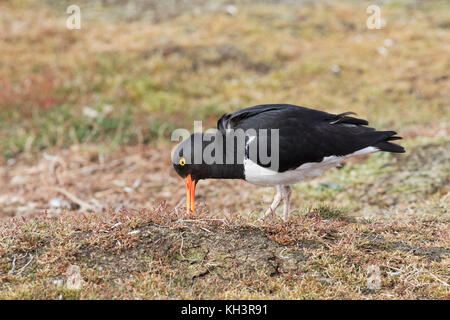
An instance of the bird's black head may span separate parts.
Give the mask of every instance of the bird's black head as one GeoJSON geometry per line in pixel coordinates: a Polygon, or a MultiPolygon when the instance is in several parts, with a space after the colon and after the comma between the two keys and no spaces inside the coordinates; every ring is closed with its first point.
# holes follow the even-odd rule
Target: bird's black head
{"type": "Polygon", "coordinates": [[[203,151],[208,144],[212,143],[212,141],[204,141],[204,134],[200,133],[195,133],[178,145],[175,149],[172,155],[172,161],[174,168],[178,175],[184,179],[186,192],[186,205],[187,213],[195,212],[195,187],[198,180],[211,177],[211,173],[212,167],[205,163],[203,156],[203,151]]]}
{"type": "Polygon", "coordinates": [[[201,179],[208,178],[208,174],[210,173],[211,169],[205,162],[203,158],[203,149],[212,141],[204,141],[204,134],[200,133],[195,133],[178,145],[175,149],[172,156],[172,162],[175,170],[181,178],[186,178],[189,174],[193,181],[197,181],[201,179]]]}

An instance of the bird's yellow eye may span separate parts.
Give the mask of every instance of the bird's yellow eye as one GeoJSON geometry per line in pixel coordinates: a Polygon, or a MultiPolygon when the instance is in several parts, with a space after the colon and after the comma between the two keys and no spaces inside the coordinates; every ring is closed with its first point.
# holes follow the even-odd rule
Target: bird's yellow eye
{"type": "Polygon", "coordinates": [[[181,158],[179,162],[180,165],[183,166],[187,163],[186,162],[185,158],[181,158]]]}

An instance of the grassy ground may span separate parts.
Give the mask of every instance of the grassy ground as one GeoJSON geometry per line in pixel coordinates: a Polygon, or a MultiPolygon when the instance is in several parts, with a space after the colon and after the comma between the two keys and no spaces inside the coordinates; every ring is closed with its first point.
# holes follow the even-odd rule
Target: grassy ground
{"type": "Polygon", "coordinates": [[[367,30],[366,2],[236,2],[237,13],[225,6],[233,2],[194,1],[162,6],[160,1],[111,1],[105,5],[92,1],[78,1],[82,11],[82,30],[66,30],[66,1],[0,1],[0,219],[0,298],[86,299],[103,298],[252,298],[449,299],[449,199],[450,171],[449,146],[450,38],[448,16],[450,8],[445,1],[393,1],[379,4],[386,24],[382,30],[367,30]],[[204,127],[213,126],[219,115],[246,106],[272,102],[288,102],[334,112],[355,111],[377,128],[398,130],[408,153],[404,155],[379,154],[352,161],[342,169],[329,171],[323,178],[295,185],[292,218],[287,224],[277,220],[257,221],[273,195],[273,189],[252,186],[240,181],[204,181],[198,187],[199,217],[184,217],[184,185],[170,167],[170,131],[180,126],[192,130],[192,120],[204,120],[204,127]],[[70,289],[79,271],[82,289],[70,289]]]}

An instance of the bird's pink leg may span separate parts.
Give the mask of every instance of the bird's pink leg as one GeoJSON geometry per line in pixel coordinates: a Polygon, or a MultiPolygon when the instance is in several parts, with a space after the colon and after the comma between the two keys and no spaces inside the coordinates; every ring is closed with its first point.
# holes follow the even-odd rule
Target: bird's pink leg
{"type": "Polygon", "coordinates": [[[263,216],[263,219],[267,217],[270,213],[271,214],[273,218],[275,211],[281,202],[282,198],[282,193],[281,186],[278,186],[277,184],[276,189],[277,187],[277,192],[274,198],[272,203],[263,216]]]}
{"type": "Polygon", "coordinates": [[[284,221],[288,221],[290,216],[290,204],[292,192],[291,188],[288,184],[287,186],[282,186],[282,197],[284,201],[283,215],[283,219],[284,221]]]}

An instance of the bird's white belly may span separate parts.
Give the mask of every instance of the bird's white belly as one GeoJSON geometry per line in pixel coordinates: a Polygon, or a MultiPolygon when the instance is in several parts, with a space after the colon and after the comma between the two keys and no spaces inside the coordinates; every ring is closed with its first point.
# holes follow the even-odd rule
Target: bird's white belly
{"type": "Polygon", "coordinates": [[[283,185],[289,185],[294,184],[306,179],[321,176],[324,171],[337,166],[347,158],[354,156],[380,151],[374,147],[367,147],[351,154],[344,156],[332,156],[326,157],[320,162],[305,163],[294,169],[283,172],[277,172],[260,166],[254,162],[248,159],[244,159],[244,170],[245,180],[253,184],[266,186],[283,185]]]}

